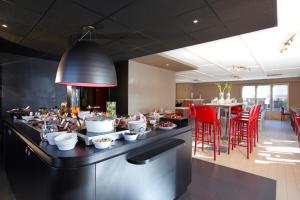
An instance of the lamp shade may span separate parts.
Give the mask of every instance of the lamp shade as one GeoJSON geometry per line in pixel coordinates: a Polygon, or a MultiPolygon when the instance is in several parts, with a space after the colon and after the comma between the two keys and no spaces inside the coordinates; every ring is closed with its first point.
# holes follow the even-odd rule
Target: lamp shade
{"type": "Polygon", "coordinates": [[[55,83],[73,86],[98,87],[112,87],[117,86],[117,79],[116,74],[115,67],[112,60],[103,52],[101,48],[96,42],[90,41],[80,41],[64,53],[59,63],[56,75],[55,83]]]}

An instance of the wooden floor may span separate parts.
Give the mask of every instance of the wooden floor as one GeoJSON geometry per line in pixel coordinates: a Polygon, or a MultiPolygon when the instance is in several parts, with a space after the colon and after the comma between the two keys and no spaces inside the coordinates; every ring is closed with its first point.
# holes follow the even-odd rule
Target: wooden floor
{"type": "MultiPolygon", "coordinates": [[[[259,135],[259,143],[250,156],[249,160],[246,159],[246,147],[238,147],[229,154],[223,153],[219,156],[217,156],[217,161],[213,161],[213,152],[207,148],[202,153],[200,144],[194,158],[214,163],[220,165],[240,170],[273,179],[277,181],[276,188],[276,200],[300,200],[300,148],[299,148],[296,136],[292,130],[289,122],[273,121],[266,120],[264,123],[263,128],[259,135]]],[[[227,141],[222,141],[223,148],[227,147],[227,141]]]]}

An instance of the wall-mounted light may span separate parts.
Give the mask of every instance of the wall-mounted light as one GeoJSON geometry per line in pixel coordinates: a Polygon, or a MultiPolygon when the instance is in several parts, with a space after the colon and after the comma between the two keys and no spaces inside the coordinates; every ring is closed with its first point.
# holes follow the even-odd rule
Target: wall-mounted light
{"type": "Polygon", "coordinates": [[[8,28],[9,27],[5,24],[0,25],[4,28],[8,28]]]}
{"type": "Polygon", "coordinates": [[[288,37],[288,41],[287,39],[283,44],[281,50],[280,48],[280,52],[281,54],[285,52],[290,48],[294,41],[296,34],[293,34],[289,39],[288,37]]]}
{"type": "Polygon", "coordinates": [[[195,18],[193,21],[194,24],[197,24],[198,22],[197,18],[196,20],[195,18]]]}

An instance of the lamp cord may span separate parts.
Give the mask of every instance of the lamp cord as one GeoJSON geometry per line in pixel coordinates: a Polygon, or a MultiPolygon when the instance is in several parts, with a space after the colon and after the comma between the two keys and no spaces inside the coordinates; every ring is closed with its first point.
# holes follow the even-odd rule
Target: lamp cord
{"type": "Polygon", "coordinates": [[[90,33],[90,41],[91,39],[91,31],[89,29],[79,40],[78,38],[78,42],[82,40],[86,35],[90,33]]]}

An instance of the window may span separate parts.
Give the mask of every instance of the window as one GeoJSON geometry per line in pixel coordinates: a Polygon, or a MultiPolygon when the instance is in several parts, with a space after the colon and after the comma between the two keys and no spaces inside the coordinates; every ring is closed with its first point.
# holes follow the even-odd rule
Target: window
{"type": "Polygon", "coordinates": [[[260,104],[262,105],[262,109],[267,110],[277,111],[281,111],[281,107],[283,107],[286,111],[288,108],[288,85],[286,84],[277,84],[273,85],[263,85],[243,86],[242,89],[242,97],[245,110],[255,104],[260,104]]]}
{"type": "Polygon", "coordinates": [[[255,86],[243,86],[242,89],[242,95],[243,103],[246,109],[255,104],[256,100],[255,102],[255,86]]]}
{"type": "Polygon", "coordinates": [[[271,106],[270,107],[271,90],[271,86],[269,85],[258,85],[257,88],[257,93],[256,98],[257,104],[261,104],[262,105],[262,109],[270,110],[271,106]]]}
{"type": "Polygon", "coordinates": [[[273,101],[272,108],[273,111],[280,111],[282,106],[286,111],[288,107],[288,85],[273,85],[272,97],[273,101]]]}

